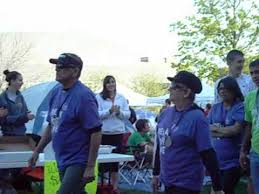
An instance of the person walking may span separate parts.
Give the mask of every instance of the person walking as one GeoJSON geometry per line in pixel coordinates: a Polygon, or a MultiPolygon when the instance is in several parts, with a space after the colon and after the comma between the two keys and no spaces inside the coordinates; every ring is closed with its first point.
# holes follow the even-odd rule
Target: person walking
{"type": "Polygon", "coordinates": [[[203,163],[209,172],[212,179],[212,184],[215,194],[223,194],[219,168],[216,154],[212,146],[210,134],[209,125],[203,111],[194,103],[195,95],[202,91],[202,85],[200,79],[193,74],[187,71],[181,71],[174,77],[168,77],[169,81],[171,81],[170,94],[170,99],[176,105],[166,109],[162,112],[157,125],[156,136],[156,142],[154,166],[152,184],[155,192],[157,189],[159,179],[165,186],[165,194],[196,194],[200,193],[202,186],[204,174],[203,163]]]}
{"type": "Polygon", "coordinates": [[[53,148],[58,167],[61,184],[56,194],[74,194],[85,193],[84,188],[86,183],[88,183],[94,180],[94,168],[101,139],[101,121],[99,117],[97,101],[93,92],[79,81],[80,74],[83,66],[83,62],[80,57],[72,53],[63,53],[56,59],[50,59],[50,63],[55,64],[56,68],[56,80],[61,83],[52,93],[50,100],[47,120],[49,124],[46,128],[42,137],[32,156],[29,161],[29,166],[34,166],[38,158],[40,152],[42,152],[46,145],[52,140],[53,148]]]}

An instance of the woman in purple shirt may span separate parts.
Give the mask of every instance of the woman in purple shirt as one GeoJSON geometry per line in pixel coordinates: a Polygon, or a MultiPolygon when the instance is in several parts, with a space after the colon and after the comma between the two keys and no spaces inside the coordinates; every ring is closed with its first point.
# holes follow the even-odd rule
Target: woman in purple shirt
{"type": "Polygon", "coordinates": [[[167,78],[171,81],[170,94],[170,98],[175,105],[164,110],[161,114],[158,121],[156,135],[156,142],[157,148],[155,152],[155,158],[153,175],[153,187],[156,191],[159,178],[165,186],[165,190],[166,194],[197,194],[201,191],[204,174],[204,169],[203,165],[205,165],[211,175],[213,188],[216,194],[222,194],[222,187],[220,177],[220,173],[217,160],[216,155],[211,143],[209,125],[204,114],[198,106],[194,104],[195,94],[202,92],[202,86],[198,77],[191,73],[186,71],[182,71],[172,78],[167,78]]]}
{"type": "Polygon", "coordinates": [[[244,121],[244,106],[243,102],[244,98],[238,85],[235,79],[231,77],[227,77],[219,81],[217,90],[219,94],[222,99],[222,102],[213,105],[208,117],[213,138],[214,147],[216,151],[220,166],[222,181],[223,179],[223,186],[225,194],[235,194],[235,187],[239,180],[240,176],[239,155],[241,143],[241,131],[243,127],[244,121]]]}

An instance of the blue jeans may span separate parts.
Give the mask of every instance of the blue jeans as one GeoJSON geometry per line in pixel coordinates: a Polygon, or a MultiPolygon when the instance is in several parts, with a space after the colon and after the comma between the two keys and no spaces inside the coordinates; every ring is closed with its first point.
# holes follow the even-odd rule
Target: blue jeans
{"type": "Polygon", "coordinates": [[[82,180],[85,169],[85,166],[81,165],[75,165],[77,164],[69,166],[63,171],[59,171],[61,185],[57,193],[58,194],[86,194],[86,192],[84,190],[85,185],[82,184],[82,180]]]}
{"type": "Polygon", "coordinates": [[[259,154],[258,154],[255,152],[251,150],[250,153],[250,164],[251,174],[253,186],[255,193],[255,194],[259,194],[259,154]]]}

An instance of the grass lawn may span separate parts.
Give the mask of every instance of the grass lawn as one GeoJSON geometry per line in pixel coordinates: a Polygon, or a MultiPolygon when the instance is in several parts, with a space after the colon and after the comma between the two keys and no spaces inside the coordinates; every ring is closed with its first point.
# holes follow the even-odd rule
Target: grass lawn
{"type": "MultiPolygon", "coordinates": [[[[236,189],[236,194],[246,194],[246,185],[244,183],[240,183],[236,189]]],[[[121,194],[151,194],[146,192],[134,190],[123,190],[122,189],[121,194]]],[[[204,187],[204,191],[200,193],[203,194],[210,194],[210,187],[204,187]]]]}

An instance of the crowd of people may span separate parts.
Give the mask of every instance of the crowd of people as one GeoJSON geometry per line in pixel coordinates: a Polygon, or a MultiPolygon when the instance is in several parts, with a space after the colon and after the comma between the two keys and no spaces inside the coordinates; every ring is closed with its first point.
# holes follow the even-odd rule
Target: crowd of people
{"type": "MultiPolygon", "coordinates": [[[[132,146],[131,153],[135,147],[140,147],[154,162],[152,185],[156,192],[160,182],[165,184],[165,194],[198,194],[202,189],[204,173],[208,173],[212,181],[212,194],[233,194],[241,176],[245,174],[248,178],[249,193],[259,194],[259,99],[258,95],[259,79],[259,59],[255,60],[249,64],[250,76],[242,73],[244,62],[244,54],[237,50],[232,50],[227,55],[226,59],[229,70],[229,74],[216,81],[215,86],[215,103],[207,105],[205,111],[195,104],[195,95],[200,93],[203,89],[200,79],[192,73],[187,71],[180,71],[173,77],[167,77],[171,84],[169,88],[170,98],[166,100],[156,119],[157,124],[154,139],[149,136],[150,124],[147,119],[137,119],[134,110],[130,107],[127,99],[116,91],[116,78],[108,74],[103,80],[103,89],[97,96],[86,86],[79,81],[83,65],[82,59],[77,55],[70,53],[63,53],[57,58],[51,58],[49,62],[55,65],[56,79],[61,84],[52,91],[50,99],[47,120],[48,124],[32,156],[28,162],[30,167],[35,166],[37,159],[48,143],[52,141],[59,172],[61,184],[56,194],[74,194],[85,193],[85,185],[94,180],[94,169],[100,144],[116,146],[114,152],[123,153],[124,140],[127,120],[135,126],[135,131],[128,137],[127,146],[132,146]]],[[[4,70],[8,87],[0,96],[0,123],[3,136],[24,136],[26,131],[25,123],[35,118],[34,114],[29,111],[20,90],[23,83],[23,77],[19,72],[4,70]]],[[[113,187],[112,194],[120,193],[118,186],[119,178],[119,163],[99,164],[99,170],[103,172],[111,171],[111,183],[113,187]]],[[[0,170],[0,177],[4,177],[6,173],[11,174],[20,173],[13,169],[0,170]]]]}

